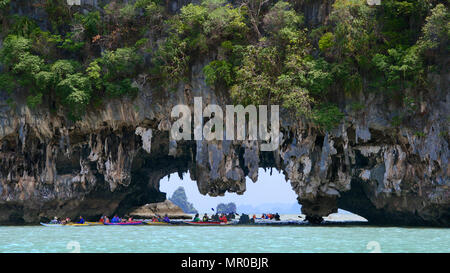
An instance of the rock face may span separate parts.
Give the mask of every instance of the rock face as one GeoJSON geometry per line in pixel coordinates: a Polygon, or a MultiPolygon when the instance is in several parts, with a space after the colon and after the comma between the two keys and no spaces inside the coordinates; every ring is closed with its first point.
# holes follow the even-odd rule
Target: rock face
{"type": "MultiPolygon", "coordinates": [[[[125,214],[144,204],[162,202],[167,198],[159,189],[159,179],[176,172],[181,176],[188,171],[202,193],[214,196],[224,195],[226,191],[244,194],[246,175],[256,182],[258,177],[258,168],[275,168],[282,171],[296,193],[304,214],[314,221],[337,211],[338,207],[359,214],[373,224],[450,226],[450,204],[448,116],[449,110],[448,74],[430,75],[431,90],[424,90],[420,113],[415,116],[406,116],[408,126],[397,128],[390,121],[404,109],[380,93],[361,94],[357,99],[337,98],[346,113],[346,117],[338,128],[325,134],[313,126],[282,111],[280,125],[282,134],[279,148],[273,152],[260,151],[261,141],[170,141],[169,136],[170,125],[175,121],[170,116],[172,107],[179,104],[189,105],[193,114],[193,97],[202,97],[204,107],[209,104],[225,105],[231,103],[228,94],[213,90],[206,85],[202,69],[208,60],[193,66],[189,82],[180,83],[176,91],[163,93],[155,90],[138,77],[134,83],[141,90],[134,100],[127,98],[107,101],[102,109],[92,110],[76,123],[71,123],[60,113],[51,113],[45,108],[33,110],[27,107],[24,98],[15,97],[16,107],[12,108],[6,101],[7,96],[0,94],[0,223],[37,223],[42,218],[83,216],[97,220],[101,215],[114,213],[125,214]],[[356,111],[350,108],[353,101],[365,106],[356,111]]],[[[324,9],[312,6],[308,10],[313,24],[324,9]]]]}
{"type": "Polygon", "coordinates": [[[357,113],[349,112],[345,121],[335,130],[324,134],[307,124],[283,114],[281,124],[282,137],[279,149],[273,152],[259,152],[260,141],[170,141],[168,129],[174,120],[170,118],[170,109],[181,102],[193,108],[193,97],[202,97],[204,104],[226,105],[229,101],[226,96],[206,87],[200,64],[194,67],[190,84],[180,84],[177,92],[165,94],[156,93],[150,86],[142,86],[138,97],[133,100],[126,99],[110,101],[105,108],[87,114],[81,122],[70,124],[60,115],[51,114],[44,109],[31,111],[24,102],[13,110],[2,100],[0,116],[0,217],[1,223],[37,222],[43,217],[64,216],[75,217],[79,215],[96,218],[103,214],[126,213],[137,206],[164,201],[166,194],[159,192],[159,180],[169,174],[177,172],[180,176],[189,170],[201,193],[213,196],[223,195],[227,191],[244,194],[246,175],[256,182],[259,168],[275,168],[282,170],[298,197],[303,213],[314,219],[336,212],[338,207],[357,213],[374,224],[449,225],[450,203],[448,156],[448,137],[439,133],[449,128],[444,113],[449,113],[448,86],[438,84],[424,106],[426,110],[422,118],[413,122],[423,124],[424,136],[417,136],[410,128],[393,128],[389,121],[398,108],[380,95],[359,99],[367,106],[357,113]]]}
{"type": "Polygon", "coordinates": [[[182,209],[174,204],[169,200],[165,200],[164,202],[147,204],[143,206],[137,208],[128,213],[128,214],[134,218],[140,218],[149,219],[153,217],[158,215],[163,216],[167,214],[170,219],[189,219],[193,218],[188,214],[184,213],[182,209]]]}

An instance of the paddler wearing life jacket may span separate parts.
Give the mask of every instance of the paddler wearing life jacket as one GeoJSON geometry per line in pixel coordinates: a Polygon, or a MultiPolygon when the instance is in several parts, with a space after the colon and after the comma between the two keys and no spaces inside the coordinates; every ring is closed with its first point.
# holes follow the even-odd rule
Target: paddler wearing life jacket
{"type": "Polygon", "coordinates": [[[213,214],[211,218],[212,221],[217,221],[215,222],[219,221],[219,215],[217,214],[213,214]]]}
{"type": "Polygon", "coordinates": [[[163,219],[163,222],[170,223],[170,220],[167,214],[166,213],[163,219]]]}
{"type": "Polygon", "coordinates": [[[222,222],[227,223],[228,220],[227,219],[225,215],[223,214],[222,213],[219,219],[221,223],[222,222]]]}
{"type": "Polygon", "coordinates": [[[116,215],[111,219],[111,223],[120,223],[121,221],[121,219],[116,215]]]}
{"type": "Polygon", "coordinates": [[[205,213],[202,220],[204,222],[208,222],[209,221],[209,217],[208,217],[207,213],[205,213]]]}
{"type": "Polygon", "coordinates": [[[192,221],[195,222],[200,222],[199,214],[198,213],[196,214],[195,215],[192,221]]]}
{"type": "Polygon", "coordinates": [[[280,216],[277,212],[274,217],[276,221],[280,221],[280,216]]]}
{"type": "Polygon", "coordinates": [[[84,224],[85,222],[84,218],[81,216],[80,216],[78,221],[77,224],[84,224]]]}

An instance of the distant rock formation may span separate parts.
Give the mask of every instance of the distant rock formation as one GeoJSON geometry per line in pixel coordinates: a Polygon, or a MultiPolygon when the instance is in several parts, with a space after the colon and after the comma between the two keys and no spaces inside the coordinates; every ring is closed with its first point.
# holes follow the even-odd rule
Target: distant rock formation
{"type": "Polygon", "coordinates": [[[134,218],[144,218],[148,219],[154,216],[158,215],[163,216],[166,214],[172,219],[191,219],[191,216],[184,213],[182,209],[169,200],[165,200],[164,202],[147,204],[143,206],[137,208],[128,214],[134,218]]]}
{"type": "Polygon", "coordinates": [[[236,213],[236,204],[232,202],[227,204],[221,203],[217,206],[216,211],[218,213],[222,213],[227,214],[234,213],[232,214],[236,213]]]}
{"type": "Polygon", "coordinates": [[[168,199],[173,202],[173,203],[181,208],[183,212],[188,213],[193,213],[191,214],[197,213],[197,211],[194,207],[193,204],[188,202],[187,197],[185,192],[184,187],[179,187],[173,194],[171,198],[168,199]]]}

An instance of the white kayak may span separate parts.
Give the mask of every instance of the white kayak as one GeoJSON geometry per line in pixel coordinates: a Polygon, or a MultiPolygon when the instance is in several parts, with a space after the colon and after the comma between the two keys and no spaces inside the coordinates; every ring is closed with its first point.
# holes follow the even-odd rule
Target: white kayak
{"type": "Polygon", "coordinates": [[[61,227],[65,225],[62,224],[49,224],[43,223],[41,222],[40,224],[47,227],[61,227]]]}

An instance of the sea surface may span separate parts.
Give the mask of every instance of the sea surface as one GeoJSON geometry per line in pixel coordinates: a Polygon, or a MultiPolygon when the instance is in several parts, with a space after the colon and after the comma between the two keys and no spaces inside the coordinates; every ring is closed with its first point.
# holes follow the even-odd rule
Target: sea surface
{"type": "Polygon", "coordinates": [[[93,253],[123,253],[127,252],[144,253],[161,252],[165,253],[184,252],[210,252],[243,253],[254,252],[258,253],[273,252],[299,253],[350,252],[362,253],[379,252],[450,252],[450,228],[410,228],[388,227],[354,226],[223,226],[219,227],[203,226],[143,226],[98,226],[76,227],[12,226],[0,226],[0,253],[34,252],[39,253],[66,253],[70,252],[93,253]]]}

